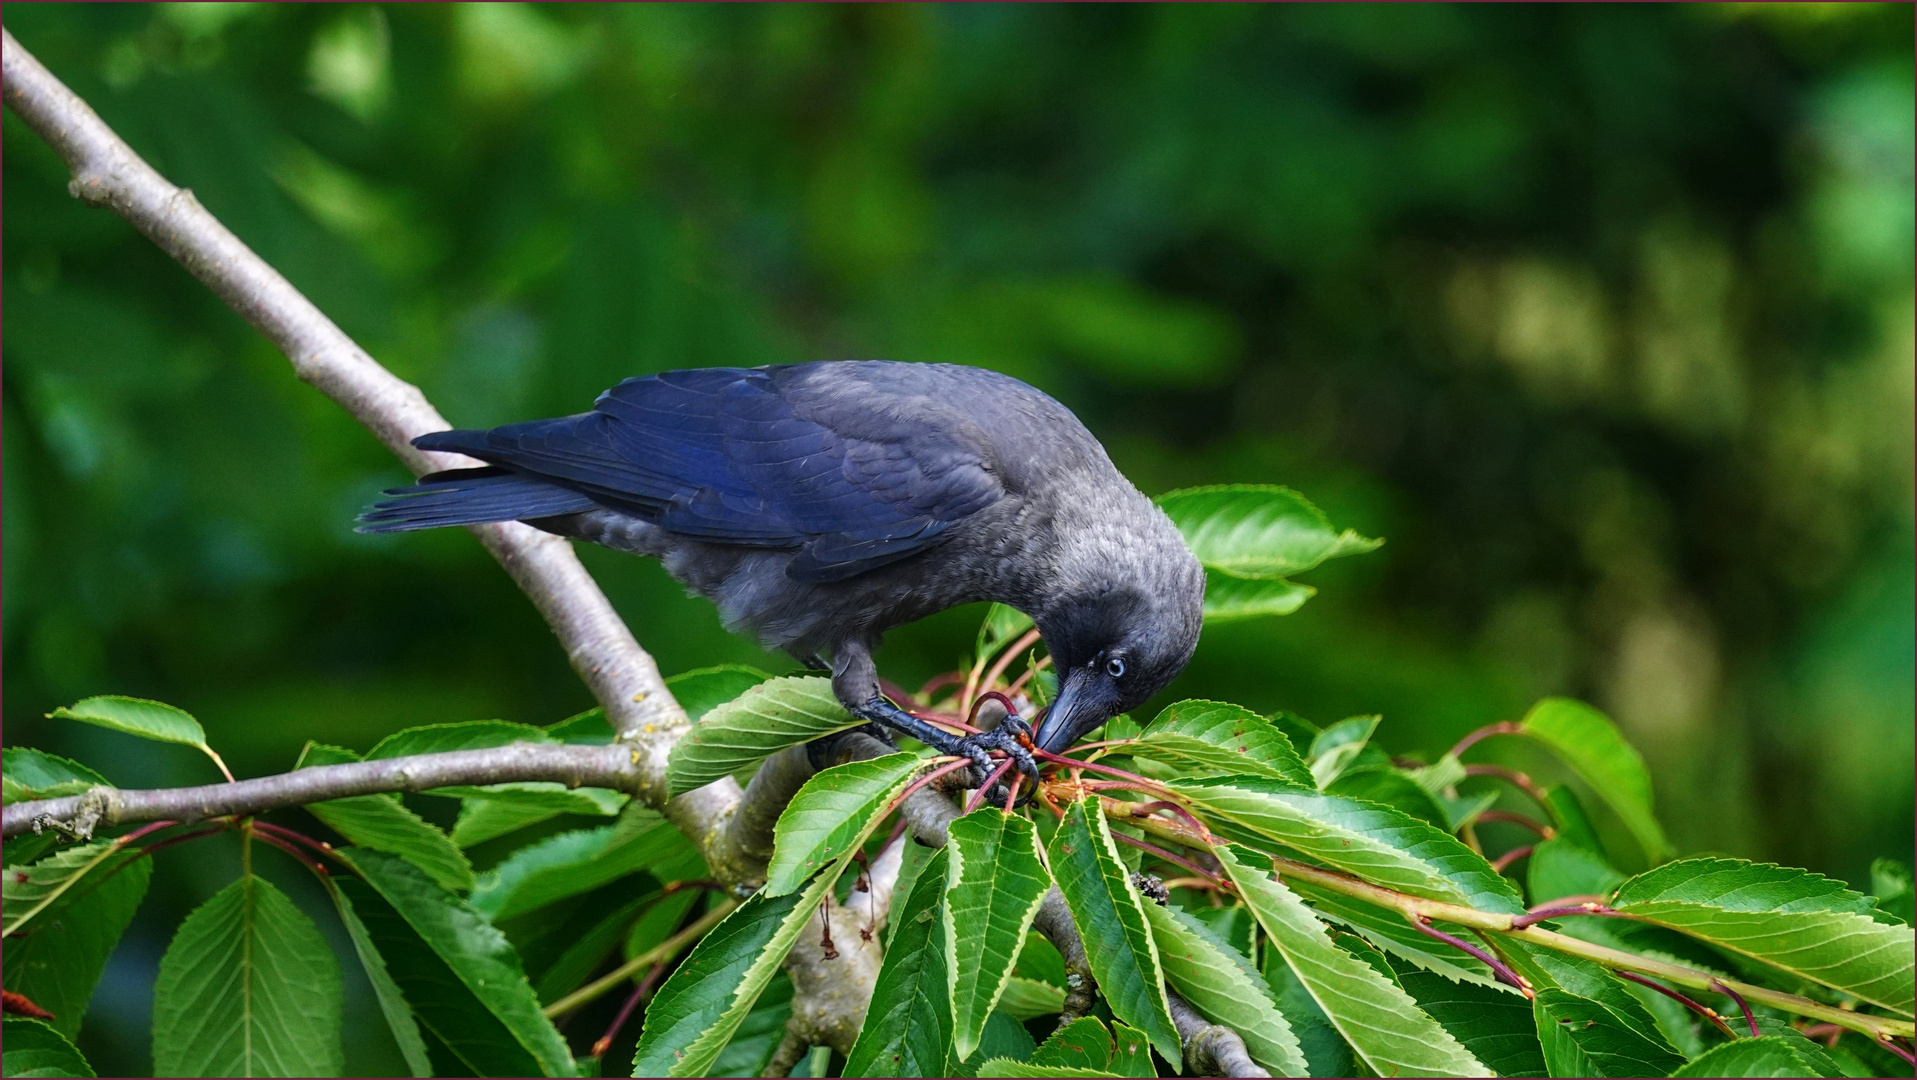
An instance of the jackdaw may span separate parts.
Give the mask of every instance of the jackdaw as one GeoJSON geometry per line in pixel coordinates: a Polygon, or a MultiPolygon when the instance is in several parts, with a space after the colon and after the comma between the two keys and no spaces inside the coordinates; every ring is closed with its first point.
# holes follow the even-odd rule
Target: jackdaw
{"type": "Polygon", "coordinates": [[[600,395],[591,412],[480,430],[446,430],[412,440],[419,449],[465,454],[489,465],[433,473],[362,515],[359,531],[380,533],[518,519],[556,534],[660,559],[673,577],[717,606],[727,627],[832,674],[834,694],[851,713],[975,762],[975,787],[1000,749],[1036,781],[1028,744],[1054,753],[1160,690],[1187,665],[1200,631],[1205,574],[1172,522],[1115,469],[1101,445],[1065,406],[1018,379],[965,365],[836,360],[787,366],[683,370],[627,380],[600,395]],[[984,734],[956,737],[910,714],[882,695],[872,654],[886,631],[954,606],[979,601],[1003,602],[1034,619],[1060,675],[1058,694],[1036,732],[1015,715],[984,734]]]}

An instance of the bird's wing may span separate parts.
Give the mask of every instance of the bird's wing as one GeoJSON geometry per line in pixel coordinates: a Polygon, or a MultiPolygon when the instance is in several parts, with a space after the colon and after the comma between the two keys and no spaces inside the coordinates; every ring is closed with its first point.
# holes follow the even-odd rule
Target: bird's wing
{"type": "Polygon", "coordinates": [[[950,526],[998,500],[1005,493],[979,442],[949,418],[928,415],[924,399],[907,388],[892,388],[866,380],[807,381],[806,366],[782,369],[697,369],[628,380],[602,395],[590,414],[506,426],[486,432],[443,432],[418,441],[424,449],[453,450],[575,489],[608,506],[639,514],[673,533],[720,543],[802,548],[787,573],[802,581],[836,581],[911,555],[936,543],[950,526]]]}

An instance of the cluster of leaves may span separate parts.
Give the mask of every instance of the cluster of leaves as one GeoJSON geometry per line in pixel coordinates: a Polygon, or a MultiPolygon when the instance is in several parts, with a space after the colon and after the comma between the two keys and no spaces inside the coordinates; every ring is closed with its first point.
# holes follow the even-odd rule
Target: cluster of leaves
{"type": "MultiPolygon", "coordinates": [[[[1169,707],[1144,729],[1119,719],[1098,736],[1082,770],[1127,780],[1051,780],[1039,798],[1050,814],[981,807],[956,820],[944,849],[910,848],[873,1009],[843,1075],[1139,1076],[1182,1059],[1167,992],[1242,1035],[1253,1058],[1275,1075],[1900,1075],[1898,1060],[1860,1036],[1826,1046],[1807,1038],[1788,1009],[1758,1002],[1746,1018],[1726,988],[1690,1004],[1619,975],[1644,958],[1770,988],[1891,1018],[1908,1017],[1913,1003],[1909,873],[1886,862],[1875,899],[1811,873],[1725,858],[1681,859],[1626,880],[1569,785],[1544,788],[1526,876],[1503,875],[1469,840],[1498,790],[1459,792],[1467,770],[1451,754],[1430,765],[1395,760],[1372,741],[1376,717],[1318,728],[1294,716],[1264,717],[1230,704],[1189,700],[1169,707]],[[1067,993],[1059,954],[1030,928],[1048,887],[1061,890],[1081,933],[1102,1000],[1093,1017],[1072,1018],[1036,1048],[1007,1018],[1049,1031],[1067,993]],[[1494,919],[1581,901],[1546,934],[1510,930],[1469,952],[1452,943],[1473,928],[1439,919],[1427,930],[1407,920],[1402,902],[1424,900],[1494,919]],[[1722,1011],[1762,1036],[1723,1038],[1722,1011]],[[1180,855],[1158,846],[1166,835],[1203,840],[1180,855]]],[[[726,921],[738,929],[706,939],[662,991],[641,1043],[638,1075],[701,1076],[761,989],[751,966],[768,942],[793,940],[862,837],[871,835],[925,761],[907,753],[832,768],[810,780],[783,817],[769,886],[726,921]]],[[[1641,762],[1606,717],[1575,701],[1545,700],[1507,731],[1548,746],[1606,802],[1655,861],[1666,855],[1641,762]]],[[[799,718],[806,683],[825,701],[824,679],[786,679],[759,689],[755,709],[799,718]]],[[[745,738],[764,729],[720,723],[733,754],[771,754],[788,737],[745,738]]],[[[693,743],[673,763],[698,761],[696,777],[740,764],[693,743]]]]}
{"type": "MultiPolygon", "coordinates": [[[[795,950],[832,949],[806,929],[892,843],[901,857],[872,1004],[848,1052],[807,1057],[806,1075],[885,1076],[1153,1076],[1189,1068],[1173,997],[1241,1037],[1251,1058],[1274,1075],[1898,1075],[1901,1052],[1912,1025],[1911,873],[1885,861],[1868,895],[1807,872],[1717,857],[1670,859],[1642,761],[1603,714],[1577,702],[1552,698],[1430,763],[1391,755],[1376,743],[1377,716],[1325,725],[1208,700],[1176,702],[1144,726],[1119,716],[1069,757],[1046,760],[1044,782],[1025,807],[968,804],[936,849],[886,828],[908,793],[954,763],[919,745],[817,772],[782,810],[764,883],[737,896],[717,886],[688,838],[623,793],[524,782],[426,792],[461,804],[451,831],[434,826],[396,795],[364,795],[306,807],[346,843],[335,847],[265,820],[163,823],[64,847],[52,832],[7,843],[4,887],[5,987],[51,1018],[7,1017],[4,1070],[9,1075],[92,1075],[71,1042],[109,954],[147,892],[154,851],[197,836],[239,833],[242,875],[184,919],[163,959],[155,991],[154,1066],[159,1075],[337,1075],[341,1070],[342,964],[313,920],[254,867],[254,852],[270,846],[312,870],[331,902],[413,1075],[600,1075],[618,1028],[643,1003],[633,1076],[759,1075],[773,1058],[795,994],[782,965],[795,950]],[[1558,784],[1459,760],[1485,734],[1526,739],[1553,753],[1569,775],[1558,784]],[[616,990],[628,998],[606,1035],[582,1055],[553,1022],[616,990]],[[1075,970],[1033,923],[1055,887],[1077,928],[1089,972],[1075,970]],[[1491,821],[1523,823],[1539,840],[1487,859],[1476,830],[1491,821]],[[1616,852],[1584,808],[1594,794],[1636,850],[1616,852]],[[468,849],[503,838],[512,852],[480,873],[468,849]],[[1098,993],[1089,1013],[1068,1005],[1088,973],[1098,993]],[[1527,814],[1493,807],[1520,794],[1536,804],[1527,814]]],[[[1310,593],[1288,576],[1377,543],[1337,529],[1285,488],[1236,487],[1175,492],[1161,500],[1208,568],[1214,620],[1294,610],[1310,593]]],[[[668,682],[696,724],[671,752],[667,779],[674,794],[753,771],[776,752],[854,726],[824,679],[723,667],[690,672],[668,682]]],[[[994,608],[980,632],[978,657],[912,704],[957,721],[997,688],[1019,709],[1044,703],[1049,680],[1026,619],[994,608]]],[[[391,735],[364,753],[309,743],[296,768],[530,742],[606,743],[613,733],[596,711],[543,728],[494,721],[417,727],[391,735]]],[[[210,750],[195,718],[160,703],[99,696],[59,711],[61,717],[210,750]]],[[[79,794],[107,781],[84,765],[34,749],[5,750],[6,802],[79,794]]]]}

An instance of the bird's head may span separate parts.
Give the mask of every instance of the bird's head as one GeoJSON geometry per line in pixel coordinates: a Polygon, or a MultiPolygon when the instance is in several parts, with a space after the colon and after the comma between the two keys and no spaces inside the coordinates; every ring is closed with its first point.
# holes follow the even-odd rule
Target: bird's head
{"type": "Polygon", "coordinates": [[[1169,521],[1150,504],[1152,527],[1122,538],[1124,543],[1095,545],[1105,549],[1058,579],[1071,584],[1036,619],[1059,678],[1058,695],[1034,734],[1041,749],[1057,754],[1114,716],[1138,707],[1172,681],[1184,668],[1195,650],[1201,626],[1205,582],[1202,568],[1169,521]]]}

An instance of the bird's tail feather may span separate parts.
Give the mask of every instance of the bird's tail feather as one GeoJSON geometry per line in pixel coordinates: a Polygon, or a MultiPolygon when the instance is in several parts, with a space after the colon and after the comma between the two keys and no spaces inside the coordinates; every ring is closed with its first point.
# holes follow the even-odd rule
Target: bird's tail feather
{"type": "MultiPolygon", "coordinates": [[[[591,510],[596,504],[588,497],[563,487],[496,467],[442,471],[424,476],[414,486],[386,491],[395,498],[378,503],[358,518],[357,532],[384,533],[546,517],[591,510]]],[[[427,449],[459,449],[435,446],[427,449]]]]}
{"type": "Polygon", "coordinates": [[[459,453],[477,456],[474,451],[482,451],[487,447],[489,432],[484,430],[464,429],[450,429],[425,434],[414,438],[411,443],[420,450],[459,453]]]}

